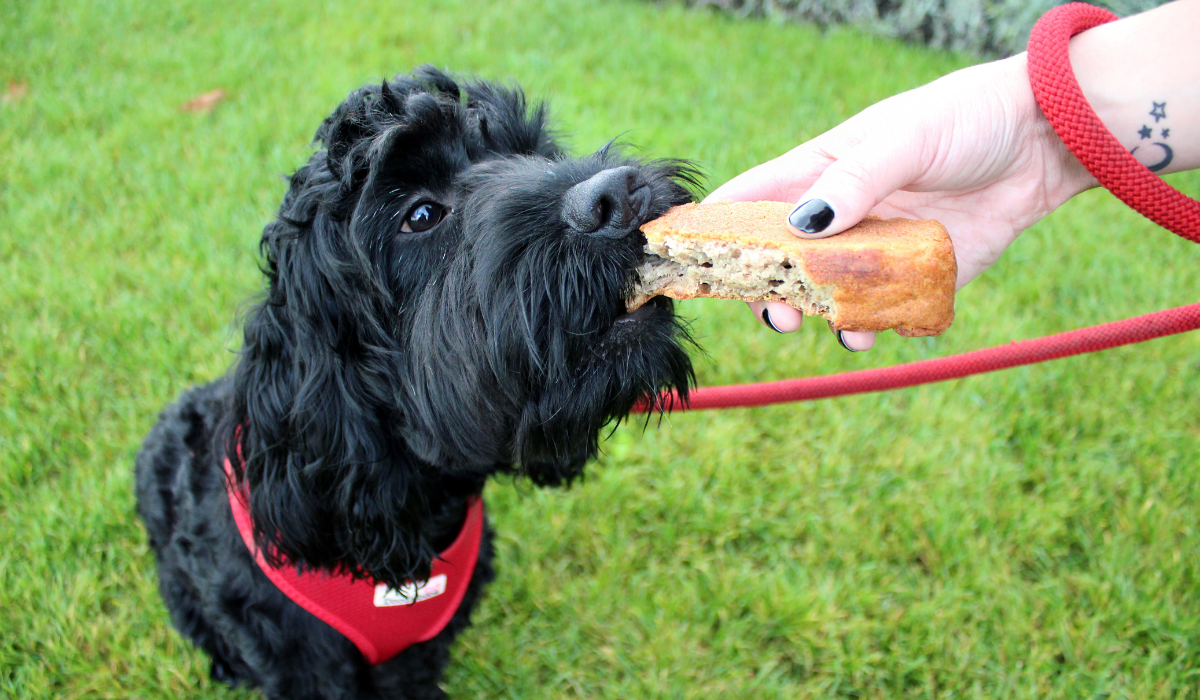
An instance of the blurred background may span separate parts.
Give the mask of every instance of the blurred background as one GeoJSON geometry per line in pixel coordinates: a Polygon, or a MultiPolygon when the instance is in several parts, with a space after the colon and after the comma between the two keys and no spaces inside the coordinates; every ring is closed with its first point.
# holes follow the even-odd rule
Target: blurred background
{"type": "MultiPolygon", "coordinates": [[[[825,26],[833,24],[850,24],[872,32],[923,44],[931,47],[966,51],[993,58],[1024,52],[1031,28],[1038,18],[1053,7],[1066,3],[1061,0],[686,0],[689,6],[712,6],[741,17],[768,17],[773,19],[806,21],[825,26]]],[[[1165,0],[1096,0],[1090,4],[1107,9],[1122,17],[1165,4],[1165,0]]]]}
{"type": "MultiPolygon", "coordinates": [[[[199,2],[0,0],[0,696],[19,698],[255,697],[208,681],[207,661],[170,627],[132,496],[133,456],[160,409],[187,386],[219,377],[234,360],[239,307],[262,286],[255,245],[285,190],[283,178],[308,158],[316,126],[352,88],[426,64],[519,84],[549,110],[574,153],[589,152],[616,136],[647,157],[688,157],[704,167],[709,188],[837,124],[872,102],[1013,49],[1040,9],[1027,5],[757,1],[684,4],[594,0],[230,1],[199,2]]],[[[444,687],[463,698],[1196,697],[1200,688],[1199,465],[1200,338],[1190,335],[905,391],[767,408],[685,413],[614,429],[584,484],[550,492],[503,480],[488,487],[488,508],[498,533],[498,577],[457,646],[444,687]]],[[[702,299],[678,304],[704,349],[694,357],[701,385],[759,381],[889,365],[1053,333],[1196,301],[1200,249],[1152,225],[1100,190],[1083,194],[1023,236],[996,267],[959,294],[955,326],[938,338],[906,339],[885,333],[871,354],[846,354],[819,320],[788,336],[765,329],[738,303],[702,299]]],[[[1200,194],[1200,175],[1167,178],[1190,195],[1200,194]]]]}

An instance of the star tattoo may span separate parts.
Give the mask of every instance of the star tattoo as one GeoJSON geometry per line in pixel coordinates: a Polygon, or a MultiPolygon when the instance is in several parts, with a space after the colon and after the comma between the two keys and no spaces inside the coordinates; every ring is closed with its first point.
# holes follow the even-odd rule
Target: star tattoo
{"type": "Polygon", "coordinates": [[[1152,102],[1152,110],[1149,114],[1154,117],[1156,124],[1161,118],[1166,118],[1165,109],[1165,103],[1152,102]]]}
{"type": "Polygon", "coordinates": [[[1170,130],[1169,128],[1165,128],[1161,130],[1161,137],[1165,139],[1169,137],[1170,130]]]}
{"type": "Polygon", "coordinates": [[[1142,139],[1150,138],[1152,134],[1152,130],[1147,126],[1143,124],[1143,127],[1138,131],[1139,135],[1142,139]]]}

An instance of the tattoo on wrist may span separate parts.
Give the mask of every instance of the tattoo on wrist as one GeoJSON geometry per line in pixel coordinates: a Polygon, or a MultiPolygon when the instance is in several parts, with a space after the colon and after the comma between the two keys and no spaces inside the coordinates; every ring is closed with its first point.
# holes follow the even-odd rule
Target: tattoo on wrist
{"type": "Polygon", "coordinates": [[[1152,107],[1148,115],[1154,119],[1154,127],[1149,124],[1142,124],[1141,128],[1137,131],[1140,141],[1150,140],[1149,144],[1140,143],[1131,149],[1130,153],[1136,155],[1138,149],[1144,145],[1148,146],[1158,146],[1161,150],[1161,155],[1159,160],[1149,163],[1144,163],[1151,172],[1157,172],[1166,168],[1171,162],[1174,155],[1173,151],[1166,142],[1170,135],[1170,128],[1164,124],[1159,127],[1159,122],[1167,118],[1166,110],[1167,102],[1152,102],[1152,107]],[[1154,140],[1156,129],[1158,133],[1158,140],[1154,140]]]}

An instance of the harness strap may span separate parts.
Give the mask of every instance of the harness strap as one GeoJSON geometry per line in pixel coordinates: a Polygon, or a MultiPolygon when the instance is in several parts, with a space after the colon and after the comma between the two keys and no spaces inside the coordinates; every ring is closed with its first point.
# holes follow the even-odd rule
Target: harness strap
{"type": "MultiPolygon", "coordinates": [[[[382,664],[410,646],[433,638],[443,630],[457,611],[472,578],[482,541],[484,514],[482,498],[471,497],[462,529],[454,542],[433,561],[430,576],[426,581],[406,584],[397,590],[377,581],[355,578],[348,572],[301,571],[294,567],[272,567],[254,541],[248,490],[234,490],[235,481],[231,463],[227,458],[224,463],[228,496],[234,520],[242,539],[258,566],[277,588],[298,605],[348,638],[371,664],[382,664]]],[[[239,437],[238,454],[242,451],[239,437]]]]}

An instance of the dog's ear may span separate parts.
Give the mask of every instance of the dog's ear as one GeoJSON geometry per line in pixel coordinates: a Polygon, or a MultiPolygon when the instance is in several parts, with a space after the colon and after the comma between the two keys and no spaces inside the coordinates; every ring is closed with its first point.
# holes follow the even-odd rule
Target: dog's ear
{"type": "Polygon", "coordinates": [[[260,243],[268,286],[265,299],[251,310],[245,322],[244,351],[233,377],[231,421],[222,432],[238,479],[248,486],[256,539],[276,563],[288,562],[329,569],[352,562],[381,580],[396,585],[411,577],[426,574],[435,552],[421,530],[425,505],[422,469],[396,432],[403,421],[396,407],[401,360],[394,339],[396,319],[369,260],[357,251],[347,235],[348,220],[337,217],[335,205],[340,185],[319,154],[293,176],[278,219],[267,226],[260,243]]]}

